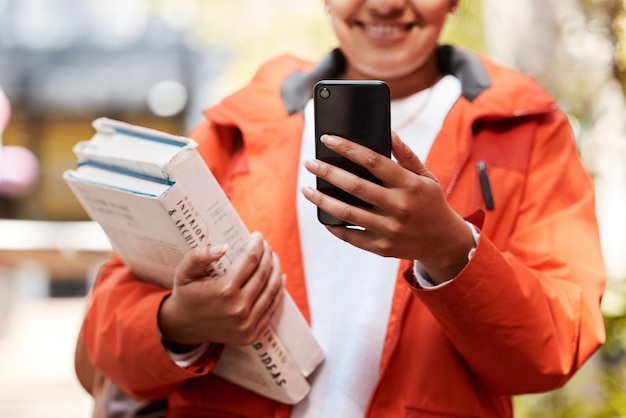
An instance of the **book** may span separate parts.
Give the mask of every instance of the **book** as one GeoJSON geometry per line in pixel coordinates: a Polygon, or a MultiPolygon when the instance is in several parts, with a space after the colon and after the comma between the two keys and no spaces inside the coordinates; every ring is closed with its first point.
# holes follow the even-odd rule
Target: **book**
{"type": "MultiPolygon", "coordinates": [[[[200,245],[229,244],[225,255],[212,266],[207,275],[215,277],[224,273],[233,261],[244,249],[250,234],[219,184],[197,151],[197,143],[192,139],[100,117],[93,122],[95,133],[90,139],[78,142],[73,149],[77,159],[77,168],[64,171],[63,177],[91,219],[100,225],[109,239],[113,249],[137,277],[171,289],[175,268],[190,249],[200,245]]],[[[288,292],[284,290],[283,300],[259,340],[249,346],[226,346],[212,373],[239,386],[283,403],[294,404],[302,400],[311,390],[306,378],[324,361],[324,355],[309,326],[288,292]]]]}

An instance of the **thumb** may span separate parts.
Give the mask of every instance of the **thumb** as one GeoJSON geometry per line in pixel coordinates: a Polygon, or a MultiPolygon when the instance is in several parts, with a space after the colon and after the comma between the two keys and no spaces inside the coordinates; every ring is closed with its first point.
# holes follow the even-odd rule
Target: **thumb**
{"type": "Polygon", "coordinates": [[[219,244],[200,247],[196,247],[187,253],[177,268],[176,273],[175,281],[177,285],[184,285],[196,280],[209,276],[209,272],[215,270],[212,264],[223,256],[226,252],[228,248],[228,244],[219,244]]]}
{"type": "Polygon", "coordinates": [[[427,177],[437,182],[439,181],[437,179],[434,175],[423,163],[410,147],[401,140],[397,133],[392,131],[392,152],[399,165],[421,176],[427,177]]]}

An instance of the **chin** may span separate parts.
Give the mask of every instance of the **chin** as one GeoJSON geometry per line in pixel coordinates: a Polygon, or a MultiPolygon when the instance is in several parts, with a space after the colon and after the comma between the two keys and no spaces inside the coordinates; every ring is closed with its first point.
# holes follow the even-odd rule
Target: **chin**
{"type": "Polygon", "coordinates": [[[405,77],[415,72],[418,66],[407,66],[391,65],[387,64],[383,65],[376,63],[371,65],[365,64],[355,66],[359,72],[368,76],[369,78],[383,80],[390,80],[405,77]]]}
{"type": "Polygon", "coordinates": [[[375,79],[393,79],[402,78],[419,71],[428,59],[428,55],[421,51],[411,50],[393,50],[380,48],[374,52],[372,51],[364,53],[353,50],[347,57],[356,70],[365,76],[375,79]]]}

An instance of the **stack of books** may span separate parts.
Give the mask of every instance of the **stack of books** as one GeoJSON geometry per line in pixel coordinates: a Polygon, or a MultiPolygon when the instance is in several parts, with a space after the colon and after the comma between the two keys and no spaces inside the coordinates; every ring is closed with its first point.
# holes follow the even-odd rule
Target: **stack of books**
{"type": "MultiPolygon", "coordinates": [[[[187,252],[194,247],[226,243],[229,247],[226,253],[208,272],[209,276],[221,275],[244,249],[249,237],[249,232],[198,152],[196,143],[192,139],[101,117],[93,122],[95,133],[91,139],[79,142],[73,147],[78,161],[76,169],[64,171],[63,177],[91,219],[99,223],[109,239],[114,250],[138,278],[166,287],[171,287],[175,269],[187,252]]],[[[311,390],[307,378],[325,358],[308,324],[288,293],[284,291],[283,301],[259,341],[249,346],[227,346],[212,373],[244,388],[284,403],[294,404],[302,400],[311,390]]]]}

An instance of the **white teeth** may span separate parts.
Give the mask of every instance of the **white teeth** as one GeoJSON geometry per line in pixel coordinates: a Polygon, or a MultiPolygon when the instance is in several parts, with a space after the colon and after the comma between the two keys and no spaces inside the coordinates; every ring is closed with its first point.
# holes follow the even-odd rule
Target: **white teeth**
{"type": "Polygon", "coordinates": [[[403,28],[396,25],[366,25],[365,28],[368,32],[375,36],[382,37],[391,37],[399,35],[403,32],[403,28]]]}

